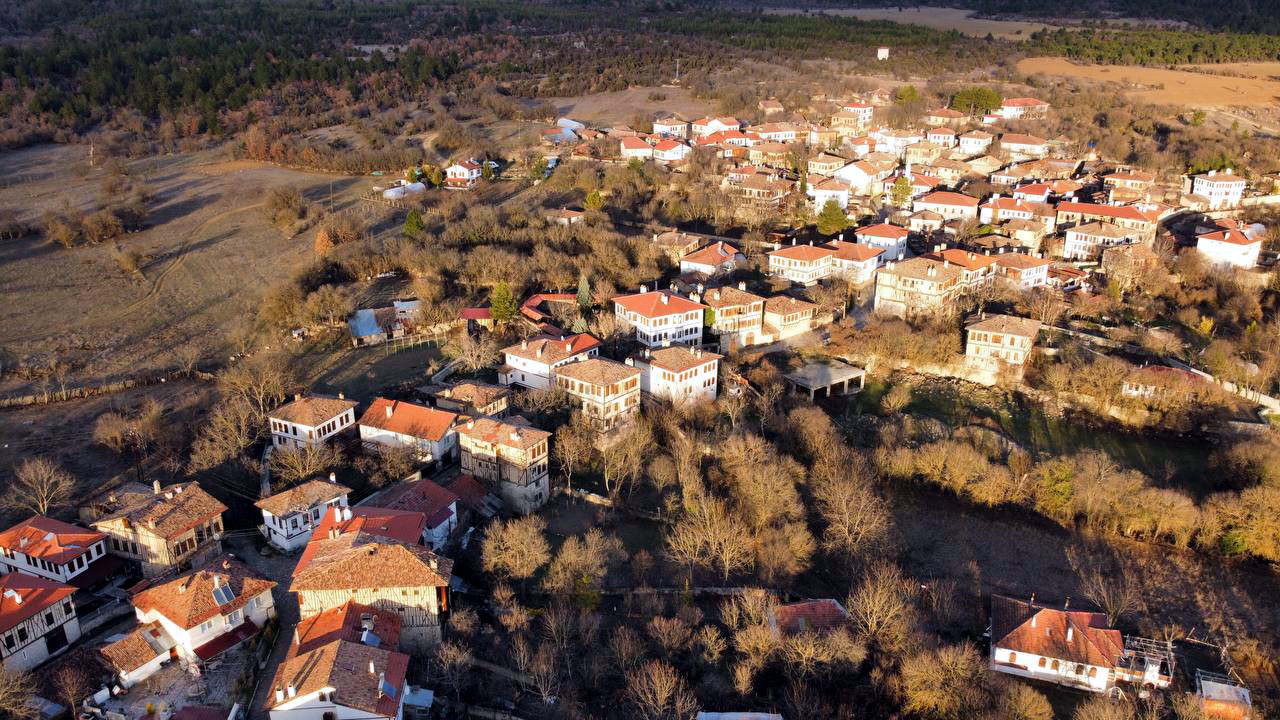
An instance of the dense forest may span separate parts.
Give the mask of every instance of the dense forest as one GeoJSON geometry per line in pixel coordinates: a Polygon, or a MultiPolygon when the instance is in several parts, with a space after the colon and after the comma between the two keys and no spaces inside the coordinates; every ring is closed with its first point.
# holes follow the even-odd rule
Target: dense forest
{"type": "Polygon", "coordinates": [[[1155,30],[1110,31],[1094,30],[1060,30],[1032,34],[1028,49],[1037,54],[1062,55],[1074,60],[1110,64],[1162,65],[1188,63],[1210,63],[1273,60],[1280,58],[1280,36],[1274,35],[1155,30]]]}

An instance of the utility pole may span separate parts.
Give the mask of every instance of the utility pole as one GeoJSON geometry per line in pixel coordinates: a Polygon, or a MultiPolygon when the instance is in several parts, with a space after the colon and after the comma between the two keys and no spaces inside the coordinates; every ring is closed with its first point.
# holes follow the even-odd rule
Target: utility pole
{"type": "Polygon", "coordinates": [[[680,71],[679,67],[680,65],[680,61],[677,57],[676,62],[675,84],[679,85],[680,79],[680,71]]]}

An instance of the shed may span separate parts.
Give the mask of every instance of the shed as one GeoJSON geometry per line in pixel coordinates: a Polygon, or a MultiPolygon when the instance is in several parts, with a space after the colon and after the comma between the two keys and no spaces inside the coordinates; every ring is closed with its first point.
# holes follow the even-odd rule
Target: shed
{"type": "Polygon", "coordinates": [[[828,360],[824,362],[815,362],[807,364],[798,370],[784,376],[786,380],[798,390],[807,391],[811,400],[816,399],[821,391],[825,391],[827,397],[859,392],[864,386],[865,370],[834,360],[828,360]]]}

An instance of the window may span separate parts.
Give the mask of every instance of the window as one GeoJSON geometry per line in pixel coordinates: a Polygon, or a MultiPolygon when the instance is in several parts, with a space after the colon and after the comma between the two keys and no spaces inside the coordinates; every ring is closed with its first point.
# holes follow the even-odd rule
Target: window
{"type": "Polygon", "coordinates": [[[205,633],[212,629],[213,625],[213,620],[209,620],[202,623],[199,627],[199,633],[205,633]]]}
{"type": "Polygon", "coordinates": [[[1060,666],[1059,660],[1054,659],[1051,664],[1051,669],[1054,671],[1058,671],[1060,666]]]}
{"type": "Polygon", "coordinates": [[[1040,657],[1038,661],[1038,667],[1042,668],[1046,667],[1046,658],[1044,657],[1040,657]]]}
{"type": "Polygon", "coordinates": [[[24,627],[18,627],[17,634],[18,642],[25,643],[29,637],[27,629],[24,627]]]}
{"type": "Polygon", "coordinates": [[[45,623],[47,627],[53,627],[55,624],[55,617],[53,612],[50,611],[45,614],[45,623]]]}
{"type": "Polygon", "coordinates": [[[6,634],[4,637],[4,645],[6,649],[13,649],[15,646],[15,642],[14,638],[12,634],[6,634]]]}
{"type": "Polygon", "coordinates": [[[1009,657],[1008,661],[1011,663],[1015,663],[1017,660],[1017,653],[1012,651],[1009,653],[1009,657]]]}
{"type": "Polygon", "coordinates": [[[1095,678],[1097,674],[1097,667],[1089,667],[1087,675],[1091,678],[1095,678]]]}

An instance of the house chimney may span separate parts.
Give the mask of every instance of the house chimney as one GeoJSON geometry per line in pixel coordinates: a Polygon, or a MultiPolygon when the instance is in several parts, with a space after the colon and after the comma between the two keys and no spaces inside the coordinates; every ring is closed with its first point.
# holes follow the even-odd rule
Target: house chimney
{"type": "MultiPolygon", "coordinates": [[[[658,239],[658,233],[654,232],[652,236],[652,241],[656,243],[658,239]]],[[[643,288],[642,291],[643,293],[643,288]]]]}
{"type": "Polygon", "coordinates": [[[1072,625],[1068,624],[1066,632],[1066,642],[1072,642],[1073,636],[1073,630],[1072,625]]]}
{"type": "Polygon", "coordinates": [[[387,418],[392,418],[394,413],[394,402],[392,403],[388,403],[385,408],[385,413],[387,418]]]}
{"type": "Polygon", "coordinates": [[[568,352],[572,352],[572,342],[565,342],[565,351],[568,352]]]}
{"type": "Polygon", "coordinates": [[[159,480],[153,480],[153,490],[154,494],[159,495],[162,491],[161,484],[159,480]]]}
{"type": "Polygon", "coordinates": [[[1065,612],[1069,610],[1069,604],[1070,600],[1069,596],[1064,600],[1064,604],[1063,611],[1065,612]]]}
{"type": "Polygon", "coordinates": [[[349,506],[342,508],[342,516],[344,521],[350,521],[352,518],[352,512],[349,506]]]}
{"type": "Polygon", "coordinates": [[[661,297],[661,302],[664,306],[665,305],[669,304],[669,297],[666,293],[662,293],[660,297],[661,297]]]}
{"type": "Polygon", "coordinates": [[[294,684],[290,683],[287,689],[287,694],[290,699],[296,696],[296,688],[294,684]]]}
{"type": "Polygon", "coordinates": [[[631,366],[633,367],[635,363],[634,358],[630,357],[626,358],[624,362],[627,366],[631,366]]]}
{"type": "Polygon", "coordinates": [[[378,691],[380,699],[384,695],[385,677],[385,673],[378,673],[378,691]]]}
{"type": "Polygon", "coordinates": [[[646,293],[648,290],[647,285],[643,284],[642,283],[639,287],[639,292],[642,293],[646,293]]]}
{"type": "Polygon", "coordinates": [[[345,394],[343,391],[339,391],[337,397],[341,400],[345,400],[345,394]]]}
{"type": "Polygon", "coordinates": [[[374,661],[370,659],[369,666],[369,673],[372,675],[376,674],[376,670],[374,661]]]}
{"type": "Polygon", "coordinates": [[[544,346],[540,346],[535,350],[535,355],[537,358],[541,358],[543,354],[544,346]]]}
{"type": "Polygon", "coordinates": [[[529,339],[525,338],[521,340],[521,344],[520,345],[522,350],[527,349],[528,347],[528,340],[529,339]]]}
{"type": "Polygon", "coordinates": [[[275,688],[275,698],[277,703],[281,702],[285,699],[284,691],[279,688],[275,688]]]}
{"type": "Polygon", "coordinates": [[[474,429],[474,420],[469,418],[466,424],[467,429],[474,429]]]}
{"type": "Polygon", "coordinates": [[[213,573],[212,577],[213,587],[217,588],[221,586],[221,576],[213,573]]]}
{"type": "Polygon", "coordinates": [[[336,485],[336,473],[332,472],[330,472],[328,478],[330,483],[335,483],[336,485]]]}
{"type": "Polygon", "coordinates": [[[517,429],[509,434],[510,440],[513,442],[519,442],[521,438],[521,434],[517,429]]]}
{"type": "Polygon", "coordinates": [[[303,398],[302,397],[301,393],[295,393],[293,397],[294,397],[294,402],[299,401],[303,398]]]}

